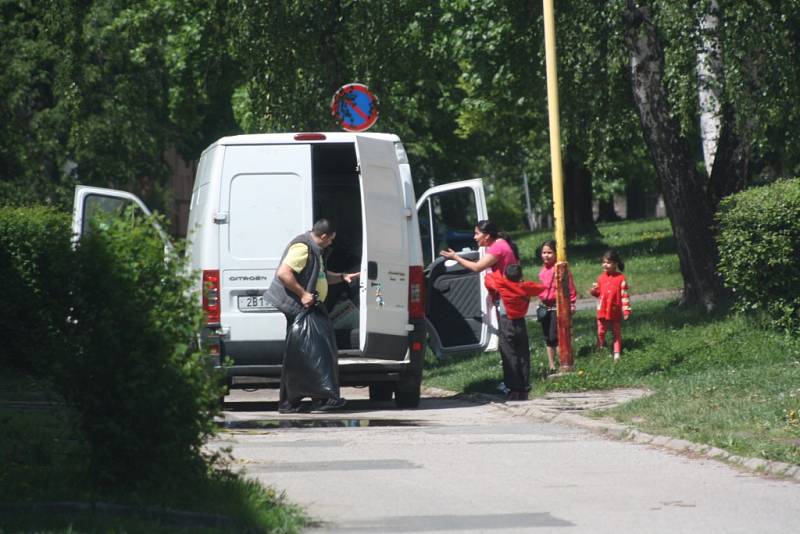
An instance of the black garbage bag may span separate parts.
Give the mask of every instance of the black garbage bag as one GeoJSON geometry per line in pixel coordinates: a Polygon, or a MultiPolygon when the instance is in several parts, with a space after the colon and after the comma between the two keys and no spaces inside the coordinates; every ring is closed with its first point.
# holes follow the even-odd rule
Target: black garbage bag
{"type": "Polygon", "coordinates": [[[339,397],[338,363],[337,350],[333,326],[330,319],[322,306],[313,306],[302,311],[296,318],[288,334],[281,378],[288,399],[297,399],[308,397],[324,399],[339,397]]]}

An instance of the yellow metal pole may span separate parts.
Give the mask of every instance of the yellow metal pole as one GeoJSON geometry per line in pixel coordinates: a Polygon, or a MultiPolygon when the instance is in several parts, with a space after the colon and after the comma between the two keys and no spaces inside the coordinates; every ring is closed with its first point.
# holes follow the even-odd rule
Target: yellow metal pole
{"type": "Polygon", "coordinates": [[[564,193],[560,133],[558,87],[556,56],[556,44],[553,0],[543,0],[548,106],[550,133],[551,167],[555,226],[555,235],[557,246],[557,264],[556,268],[557,308],[560,372],[570,372],[573,368],[573,361],[571,345],[571,307],[569,299],[569,274],[566,250],[566,231],[564,205],[564,193]]]}

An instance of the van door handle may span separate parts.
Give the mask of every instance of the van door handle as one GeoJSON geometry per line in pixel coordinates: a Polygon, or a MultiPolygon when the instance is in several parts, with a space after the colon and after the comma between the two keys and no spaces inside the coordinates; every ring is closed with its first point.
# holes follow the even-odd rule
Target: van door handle
{"type": "Polygon", "coordinates": [[[378,267],[377,262],[373,261],[368,261],[367,268],[367,276],[369,280],[375,280],[378,275],[378,267]]]}

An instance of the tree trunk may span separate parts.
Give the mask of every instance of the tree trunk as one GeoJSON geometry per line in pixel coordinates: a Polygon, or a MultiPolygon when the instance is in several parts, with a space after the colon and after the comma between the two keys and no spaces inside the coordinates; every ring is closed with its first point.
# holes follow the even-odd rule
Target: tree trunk
{"type": "Polygon", "coordinates": [[[592,206],[592,176],[589,170],[583,165],[567,159],[565,163],[565,209],[566,231],[569,236],[584,235],[596,235],[598,231],[594,221],[592,206]]]}
{"type": "Polygon", "coordinates": [[[613,222],[620,221],[621,217],[616,213],[615,206],[615,201],[613,196],[605,198],[601,198],[598,203],[598,222],[613,222]]]}
{"type": "Polygon", "coordinates": [[[697,54],[698,95],[700,114],[700,129],[706,173],[711,176],[719,141],[721,125],[721,95],[723,75],[719,29],[720,23],[720,12],[717,0],[709,0],[706,11],[699,19],[700,43],[697,54]]]}
{"type": "Polygon", "coordinates": [[[699,19],[700,41],[697,56],[698,92],[700,115],[700,128],[706,172],[710,178],[708,188],[709,200],[714,211],[723,197],[744,188],[749,164],[749,145],[742,140],[749,137],[753,126],[751,120],[746,119],[742,120],[737,134],[734,112],[730,104],[722,104],[722,97],[724,85],[723,53],[720,34],[721,18],[721,11],[717,0],[710,0],[706,5],[706,10],[699,19]]]}
{"type": "Polygon", "coordinates": [[[648,198],[645,189],[642,185],[639,180],[635,179],[628,183],[625,190],[626,196],[626,218],[629,220],[643,219],[649,216],[649,212],[647,204],[648,198]]]}
{"type": "Polygon", "coordinates": [[[684,284],[683,303],[700,304],[710,311],[718,306],[724,293],[722,283],[716,271],[718,252],[712,229],[713,209],[700,174],[695,168],[688,142],[682,138],[677,124],[670,116],[663,80],[664,68],[663,52],[647,6],[642,2],[627,0],[626,13],[626,43],[631,53],[631,77],[633,93],[648,150],[656,169],[676,240],[684,284]]]}
{"type": "MultiPolygon", "coordinates": [[[[746,183],[746,179],[749,168],[750,149],[748,143],[744,142],[743,137],[736,132],[734,126],[734,114],[730,106],[728,105],[723,107],[721,128],[715,163],[710,176],[708,192],[710,202],[715,212],[721,198],[743,189],[746,183]]],[[[751,127],[751,124],[744,124],[745,136],[751,127]]]]}

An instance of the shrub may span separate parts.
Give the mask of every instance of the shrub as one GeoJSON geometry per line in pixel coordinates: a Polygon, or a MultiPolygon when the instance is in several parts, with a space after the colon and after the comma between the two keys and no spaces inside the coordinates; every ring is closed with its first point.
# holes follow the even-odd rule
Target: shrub
{"type": "Polygon", "coordinates": [[[0,207],[0,279],[4,280],[3,301],[0,307],[0,330],[3,334],[3,349],[0,353],[0,363],[4,368],[12,367],[28,373],[44,374],[68,352],[65,318],[69,315],[69,289],[68,285],[73,269],[70,241],[70,223],[67,215],[45,207],[28,207],[24,208],[0,207]]]}
{"type": "Polygon", "coordinates": [[[201,448],[213,429],[213,416],[218,409],[219,385],[207,371],[204,359],[190,344],[202,321],[200,311],[189,291],[191,283],[180,255],[165,251],[163,242],[149,221],[130,218],[106,222],[83,237],[76,251],[76,271],[73,281],[75,303],[71,333],[76,349],[59,380],[66,399],[77,406],[81,414],[82,428],[90,445],[93,475],[103,484],[134,484],[156,480],[165,475],[189,474],[205,468],[201,448]]]}
{"type": "Polygon", "coordinates": [[[51,379],[66,401],[78,412],[82,432],[90,450],[88,461],[97,483],[134,486],[167,478],[177,480],[207,469],[201,448],[213,430],[213,416],[218,409],[219,382],[209,373],[203,356],[191,345],[203,317],[190,291],[192,283],[180,254],[165,251],[164,244],[149,220],[126,217],[97,225],[73,248],[69,216],[44,207],[0,207],[0,272],[5,288],[0,323],[4,337],[0,364],[51,379]]]}
{"type": "Polygon", "coordinates": [[[770,185],[750,189],[726,198],[721,202],[717,217],[719,228],[718,242],[720,257],[719,269],[724,278],[725,285],[733,291],[736,298],[735,307],[742,312],[764,312],[770,323],[781,329],[800,330],[800,179],[778,181],[770,185]]]}

